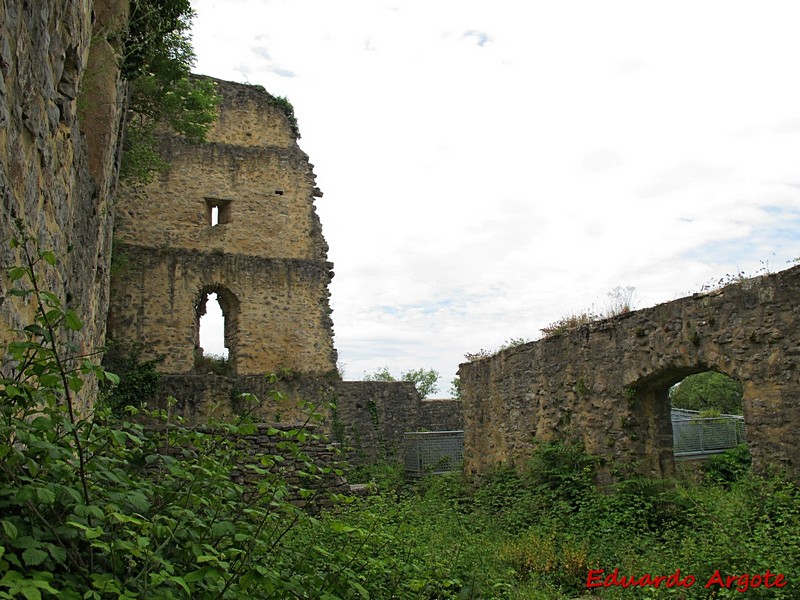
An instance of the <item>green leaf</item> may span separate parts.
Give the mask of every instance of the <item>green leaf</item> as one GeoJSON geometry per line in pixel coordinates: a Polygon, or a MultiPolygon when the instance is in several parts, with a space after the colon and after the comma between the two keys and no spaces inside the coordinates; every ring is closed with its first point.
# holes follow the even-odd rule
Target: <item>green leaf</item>
{"type": "Polygon", "coordinates": [[[6,536],[11,540],[15,540],[18,534],[18,531],[15,525],[9,521],[4,519],[0,523],[6,536]]]}
{"type": "Polygon", "coordinates": [[[44,300],[46,304],[56,310],[60,309],[61,305],[61,302],[58,296],[51,292],[43,291],[39,294],[44,300]]]}
{"type": "Polygon", "coordinates": [[[56,496],[54,492],[51,489],[43,487],[37,487],[36,490],[36,495],[40,502],[44,504],[52,504],[55,502],[56,496]]]}
{"type": "Polygon", "coordinates": [[[34,587],[22,587],[20,590],[27,600],[41,600],[41,593],[38,588],[34,587]]]}
{"type": "Polygon", "coordinates": [[[40,549],[36,548],[28,548],[22,553],[22,558],[26,566],[36,566],[40,564],[45,561],[48,557],[48,553],[40,549]]]}
{"type": "Polygon", "coordinates": [[[70,309],[65,312],[65,323],[67,328],[73,331],[78,331],[82,329],[83,325],[80,319],[77,315],[74,310],[70,309]]]}
{"type": "Polygon", "coordinates": [[[182,587],[187,594],[191,595],[191,591],[185,580],[182,577],[178,576],[173,576],[169,579],[182,587]]]}
{"type": "Polygon", "coordinates": [[[218,521],[213,524],[211,528],[211,533],[216,537],[221,537],[225,535],[232,534],[235,532],[235,528],[232,522],[228,521],[218,521]]]}
{"type": "Polygon", "coordinates": [[[28,272],[26,268],[22,267],[14,267],[8,270],[8,275],[11,281],[16,281],[24,277],[28,272]]]}
{"type": "Polygon", "coordinates": [[[69,376],[68,382],[69,388],[74,392],[78,392],[83,388],[84,382],[81,377],[76,375],[69,376]]]}
{"type": "Polygon", "coordinates": [[[56,257],[53,252],[48,250],[44,250],[39,252],[39,256],[49,264],[49,265],[54,266],[56,263],[56,257]]]}

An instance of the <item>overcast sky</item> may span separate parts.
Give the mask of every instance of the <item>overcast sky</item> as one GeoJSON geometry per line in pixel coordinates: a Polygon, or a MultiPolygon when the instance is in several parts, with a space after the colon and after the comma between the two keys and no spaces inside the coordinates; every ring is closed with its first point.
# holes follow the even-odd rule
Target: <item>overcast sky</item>
{"type": "Polygon", "coordinates": [[[301,131],[300,145],[309,155],[324,196],[316,202],[336,273],[331,287],[335,343],[349,380],[386,365],[394,372],[429,366],[441,372],[440,395],[445,397],[464,353],[495,349],[511,338],[539,338],[540,328],[573,312],[603,310],[614,287],[634,285],[636,309],[678,298],[730,273],[784,270],[800,251],[800,5],[795,1],[574,1],[192,0],[197,14],[193,31],[198,73],[259,85],[293,102],[301,131]]]}

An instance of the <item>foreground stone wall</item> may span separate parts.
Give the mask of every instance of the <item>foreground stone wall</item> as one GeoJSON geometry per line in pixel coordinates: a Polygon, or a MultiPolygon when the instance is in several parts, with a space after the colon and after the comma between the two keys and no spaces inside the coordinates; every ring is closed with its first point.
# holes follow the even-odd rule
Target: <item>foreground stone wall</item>
{"type": "Polygon", "coordinates": [[[115,261],[119,266],[112,279],[112,302],[108,332],[118,341],[143,343],[146,356],[166,355],[159,369],[174,375],[194,372],[199,348],[198,327],[208,293],[217,293],[226,321],[225,343],[234,372],[240,376],[289,370],[318,377],[335,371],[336,353],[333,345],[328,286],[333,274],[313,199],[322,195],[316,187],[311,163],[297,145],[290,121],[275,100],[260,87],[216,81],[222,100],[218,119],[204,145],[191,145],[176,136],[164,136],[161,147],[171,168],[144,189],[126,189],[119,197],[114,245],[115,261]],[[211,213],[218,210],[219,223],[212,226],[211,213]]]}
{"type": "MultiPolygon", "coordinates": [[[[208,428],[199,428],[201,432],[220,436],[235,443],[236,449],[244,455],[231,474],[233,480],[246,486],[257,485],[265,477],[246,467],[252,462],[262,468],[257,456],[279,456],[283,460],[276,460],[269,470],[281,477],[286,484],[287,500],[294,504],[314,511],[334,506],[332,495],[350,493],[350,487],[342,476],[337,473],[341,466],[342,455],[336,443],[329,443],[320,428],[314,425],[304,425],[301,436],[296,425],[277,423],[273,425],[255,424],[255,432],[246,434],[230,434],[223,430],[208,428]],[[309,469],[306,462],[328,471],[317,479],[308,477],[309,469]]],[[[179,446],[163,447],[162,452],[180,460],[186,452],[193,453],[193,449],[179,446]]],[[[152,426],[148,433],[163,437],[163,426],[152,426]]]]}
{"type": "Polygon", "coordinates": [[[668,388],[692,373],[715,370],[742,381],[744,389],[743,408],[750,448],[756,468],[779,467],[800,474],[800,266],[782,272],[576,328],[558,335],[501,352],[492,357],[459,366],[464,407],[465,467],[472,474],[486,472],[501,464],[521,466],[532,451],[534,440],[574,439],[583,442],[588,452],[629,464],[635,472],[662,477],[674,473],[668,388]]]}
{"type": "Polygon", "coordinates": [[[461,402],[457,400],[422,400],[412,382],[385,382],[341,381],[333,377],[290,376],[277,382],[263,376],[224,376],[208,373],[192,375],[163,375],[161,381],[161,387],[155,407],[167,408],[166,398],[171,397],[176,400],[171,410],[191,423],[203,424],[210,418],[229,421],[248,411],[255,420],[270,423],[290,423],[296,425],[309,422],[309,408],[322,416],[320,426],[327,435],[341,445],[350,462],[360,464],[401,457],[403,433],[410,431],[429,431],[458,430],[463,428],[461,402]],[[257,405],[248,405],[241,393],[252,393],[258,400],[257,405]],[[333,411],[330,407],[332,402],[337,406],[333,411]]]}
{"type": "MultiPolygon", "coordinates": [[[[128,3],[117,0],[98,0],[94,2],[3,2],[0,6],[0,230],[0,263],[5,267],[21,263],[20,253],[9,249],[8,239],[20,236],[16,223],[35,240],[30,248],[54,251],[58,263],[51,268],[41,264],[41,287],[55,293],[80,314],[85,329],[74,334],[69,341],[75,345],[77,354],[94,354],[104,343],[107,306],[112,214],[110,200],[116,181],[117,145],[125,94],[110,33],[125,24],[128,3]]],[[[7,295],[11,286],[4,269],[0,281],[0,342],[4,345],[17,334],[11,332],[32,321],[34,305],[7,295]]],[[[97,389],[91,383],[83,389],[77,401],[85,407],[97,389]]]]}

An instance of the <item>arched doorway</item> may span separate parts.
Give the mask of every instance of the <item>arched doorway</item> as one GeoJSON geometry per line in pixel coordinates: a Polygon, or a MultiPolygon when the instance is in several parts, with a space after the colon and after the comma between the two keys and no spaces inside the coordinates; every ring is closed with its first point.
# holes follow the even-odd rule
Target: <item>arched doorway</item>
{"type": "Polygon", "coordinates": [[[743,407],[743,388],[741,382],[720,372],[701,367],[690,368],[684,367],[667,371],[638,382],[631,395],[644,444],[645,455],[650,457],[650,475],[667,477],[675,475],[675,461],[701,460],[724,451],[745,442],[743,407]]]}
{"type": "Polygon", "coordinates": [[[716,371],[706,371],[688,376],[670,388],[671,417],[673,432],[673,454],[677,460],[693,460],[704,459],[746,443],[743,410],[743,387],[740,381],[716,371]]]}
{"type": "Polygon", "coordinates": [[[195,346],[195,369],[204,372],[210,370],[219,374],[233,374],[235,370],[238,341],[238,327],[239,305],[238,299],[232,291],[222,285],[216,284],[203,287],[200,291],[194,305],[195,313],[194,342],[195,346]]]}

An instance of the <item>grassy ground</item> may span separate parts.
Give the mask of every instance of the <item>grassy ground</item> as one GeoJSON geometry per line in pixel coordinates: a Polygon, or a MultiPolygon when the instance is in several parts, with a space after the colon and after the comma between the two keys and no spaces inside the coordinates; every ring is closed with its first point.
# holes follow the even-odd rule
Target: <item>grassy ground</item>
{"type": "Polygon", "coordinates": [[[353,528],[352,540],[363,540],[365,532],[379,542],[369,541],[354,562],[364,573],[373,570],[366,585],[372,598],[505,598],[509,599],[610,598],[800,598],[800,493],[795,485],[779,475],[763,479],[752,474],[735,452],[709,465],[702,483],[639,479],[627,479],[610,489],[596,490],[591,481],[592,461],[577,449],[561,446],[541,447],[528,473],[498,472],[479,487],[471,487],[458,476],[438,476],[408,485],[395,467],[376,469],[359,475],[374,482],[376,493],[342,508],[335,518],[353,528]],[[587,577],[602,585],[616,574],[607,587],[587,588],[587,577]],[[633,575],[636,584],[622,587],[633,575]]]}

